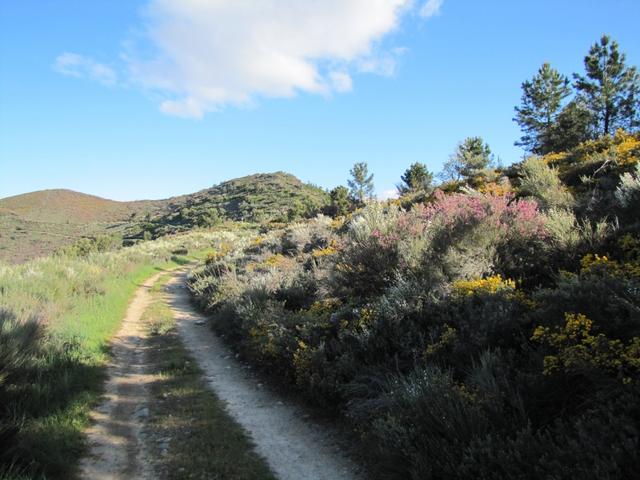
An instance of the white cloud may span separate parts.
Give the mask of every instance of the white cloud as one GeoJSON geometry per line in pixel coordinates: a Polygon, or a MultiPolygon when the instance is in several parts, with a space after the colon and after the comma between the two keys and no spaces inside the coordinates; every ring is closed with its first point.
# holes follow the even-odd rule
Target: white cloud
{"type": "Polygon", "coordinates": [[[391,190],[386,190],[377,195],[378,199],[378,200],[383,201],[393,199],[395,199],[399,197],[397,189],[389,189],[391,190]]]}
{"type": "Polygon", "coordinates": [[[392,0],[149,0],[143,12],[144,23],[138,36],[125,42],[121,59],[125,66],[121,81],[113,69],[90,58],[73,53],[64,53],[55,60],[54,68],[64,75],[91,78],[105,85],[127,84],[150,92],[164,114],[200,119],[206,112],[221,110],[225,105],[250,105],[259,97],[292,97],[301,92],[325,95],[353,91],[354,74],[364,73],[392,76],[404,48],[391,46],[386,39],[397,30],[406,12],[417,11],[422,18],[437,15],[444,0],[392,0]]]}
{"type": "Polygon", "coordinates": [[[218,110],[228,104],[248,104],[258,97],[291,97],[300,92],[328,95],[334,92],[347,92],[353,89],[352,74],[360,72],[393,73],[397,51],[386,51],[380,43],[387,35],[397,29],[403,14],[414,6],[412,0],[225,0],[152,0],[146,11],[146,36],[153,46],[154,54],[143,56],[130,49],[125,57],[134,82],[166,97],[159,107],[165,113],[188,117],[201,117],[205,112],[218,110]]]}
{"type": "Polygon", "coordinates": [[[427,18],[440,14],[440,10],[444,0],[428,0],[423,6],[420,11],[420,16],[427,18]]]}
{"type": "Polygon", "coordinates": [[[107,86],[112,86],[116,84],[118,79],[115,71],[111,68],[103,64],[99,63],[88,57],[73,53],[65,52],[57,57],[54,63],[53,68],[58,72],[64,75],[82,78],[89,78],[107,86]]]}

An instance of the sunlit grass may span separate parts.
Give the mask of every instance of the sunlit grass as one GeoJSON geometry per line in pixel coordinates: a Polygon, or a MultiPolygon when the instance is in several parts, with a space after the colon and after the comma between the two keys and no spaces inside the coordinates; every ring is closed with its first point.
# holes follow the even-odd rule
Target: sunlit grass
{"type": "MultiPolygon", "coordinates": [[[[14,370],[6,382],[0,381],[0,441],[6,436],[7,447],[0,451],[0,479],[24,474],[32,478],[71,478],[76,472],[78,461],[86,449],[82,433],[88,422],[90,409],[96,404],[102,392],[109,340],[117,330],[135,291],[144,280],[157,272],[177,267],[203,257],[222,240],[227,241],[234,234],[199,232],[170,239],[144,243],[134,247],[80,258],[58,256],[41,259],[17,266],[0,266],[0,305],[18,319],[18,325],[25,321],[38,323],[41,333],[35,342],[29,361],[14,370]],[[175,255],[171,252],[177,248],[189,250],[187,255],[175,255]]],[[[11,340],[11,331],[7,330],[5,338],[11,340]]]]}

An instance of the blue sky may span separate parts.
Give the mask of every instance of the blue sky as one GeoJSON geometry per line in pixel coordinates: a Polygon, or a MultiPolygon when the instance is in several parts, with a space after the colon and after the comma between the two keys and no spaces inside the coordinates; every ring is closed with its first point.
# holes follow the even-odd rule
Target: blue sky
{"type": "Polygon", "coordinates": [[[546,60],[565,74],[582,71],[582,58],[602,33],[609,33],[619,42],[630,64],[640,65],[640,3],[636,0],[540,0],[536,1],[422,0],[264,0],[258,13],[250,0],[217,0],[215,8],[200,0],[66,0],[0,0],[0,197],[46,188],[67,188],[120,200],[159,198],[192,192],[231,178],[253,173],[283,170],[326,188],[346,183],[350,167],[359,160],[369,163],[379,193],[393,188],[408,165],[419,160],[436,173],[463,137],[481,135],[505,164],[518,160],[523,152],[512,144],[520,135],[511,117],[520,97],[520,85],[546,60]]]}

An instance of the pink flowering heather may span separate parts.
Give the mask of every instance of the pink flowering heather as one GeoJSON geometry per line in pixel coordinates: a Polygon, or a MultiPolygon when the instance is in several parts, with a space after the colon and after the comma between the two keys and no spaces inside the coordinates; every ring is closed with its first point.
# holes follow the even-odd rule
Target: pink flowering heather
{"type": "Polygon", "coordinates": [[[456,225],[486,223],[495,227],[506,235],[516,234],[520,236],[528,236],[544,238],[546,234],[543,217],[538,210],[537,204],[530,200],[514,200],[513,195],[496,196],[488,194],[480,195],[454,194],[446,196],[443,192],[439,191],[435,193],[436,201],[425,208],[422,213],[422,219],[428,223],[437,222],[441,227],[452,228],[456,225]]]}
{"type": "Polygon", "coordinates": [[[401,213],[396,220],[394,224],[390,225],[388,231],[382,232],[378,229],[372,230],[371,237],[376,240],[380,247],[387,248],[391,248],[396,247],[398,243],[404,240],[418,237],[424,233],[426,225],[422,217],[422,208],[413,211],[401,213]]]}

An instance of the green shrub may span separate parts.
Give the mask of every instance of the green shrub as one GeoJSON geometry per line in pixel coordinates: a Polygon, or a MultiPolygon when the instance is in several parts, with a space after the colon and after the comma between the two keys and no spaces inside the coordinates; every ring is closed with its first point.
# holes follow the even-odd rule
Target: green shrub
{"type": "Polygon", "coordinates": [[[616,262],[606,260],[595,263],[576,274],[564,273],[560,277],[555,288],[542,289],[532,295],[537,307],[532,314],[536,324],[544,326],[560,326],[564,321],[566,312],[582,313],[597,324],[603,333],[609,337],[627,340],[640,334],[640,278],[630,273],[621,272],[616,262]]]}
{"type": "Polygon", "coordinates": [[[318,286],[313,273],[306,271],[302,271],[291,277],[284,280],[282,284],[278,287],[274,293],[275,300],[283,302],[285,309],[295,311],[309,308],[315,300],[318,290],[318,286]]]}
{"type": "Polygon", "coordinates": [[[123,239],[121,235],[101,235],[94,238],[83,238],[71,245],[64,247],[58,252],[59,254],[74,257],[85,257],[93,253],[107,252],[108,251],[115,250],[123,246],[123,239]]]}
{"type": "Polygon", "coordinates": [[[636,166],[634,175],[627,172],[620,176],[620,183],[615,192],[615,196],[621,207],[626,210],[635,210],[637,213],[637,208],[640,207],[640,161],[636,166]]]}
{"type": "MultiPolygon", "coordinates": [[[[463,193],[434,192],[425,206],[417,202],[408,212],[392,204],[370,203],[339,228],[323,218],[287,226],[281,231],[266,230],[242,252],[212,257],[190,277],[190,288],[199,303],[214,315],[214,327],[252,363],[294,387],[313,403],[334,414],[345,414],[365,441],[376,477],[397,479],[536,478],[570,479],[575,470],[586,478],[636,478],[640,417],[637,406],[640,326],[640,244],[635,221],[607,219],[585,206],[584,186],[572,186],[579,197],[578,208],[569,211],[569,197],[556,172],[534,159],[526,163],[520,193],[537,199],[517,199],[506,189],[488,189],[483,194],[466,188],[463,193]],[[566,321],[584,315],[592,322],[586,330],[568,328],[566,321]]],[[[596,172],[600,163],[580,168],[596,172]]]]}
{"type": "Polygon", "coordinates": [[[521,164],[520,171],[521,176],[518,191],[519,195],[526,197],[533,197],[538,203],[542,210],[559,209],[570,209],[573,205],[574,201],[572,195],[562,183],[559,177],[557,170],[547,165],[541,157],[530,157],[521,164]]]}
{"type": "Polygon", "coordinates": [[[530,479],[550,478],[564,480],[579,478],[590,480],[640,478],[640,432],[637,427],[639,418],[636,399],[639,392],[635,390],[619,397],[619,399],[585,413],[572,420],[558,420],[537,431],[530,427],[526,427],[509,434],[490,434],[473,440],[461,455],[456,475],[449,478],[477,478],[500,480],[507,478],[530,479]]]}
{"type": "Polygon", "coordinates": [[[473,394],[455,381],[450,373],[437,367],[427,367],[414,371],[409,375],[392,377],[383,384],[383,391],[375,404],[377,408],[368,408],[375,416],[372,421],[371,432],[376,446],[381,469],[393,478],[435,479],[455,477],[465,445],[473,439],[486,434],[490,427],[490,420],[473,394]]]}

